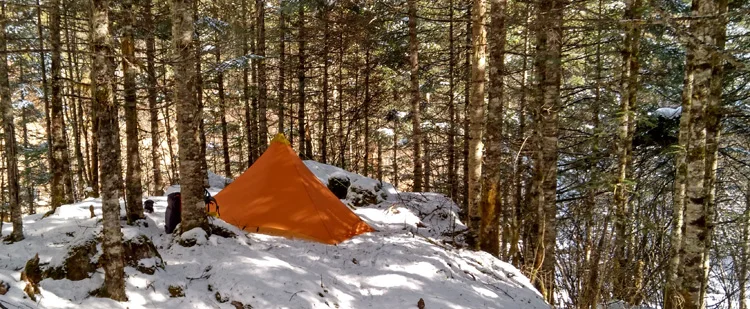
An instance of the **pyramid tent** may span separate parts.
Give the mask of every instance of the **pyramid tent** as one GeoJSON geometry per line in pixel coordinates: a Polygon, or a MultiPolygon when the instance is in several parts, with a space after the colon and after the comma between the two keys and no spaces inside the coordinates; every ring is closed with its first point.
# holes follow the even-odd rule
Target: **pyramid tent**
{"type": "Polygon", "coordinates": [[[291,147],[283,135],[278,135],[259,159],[240,176],[215,196],[220,212],[220,218],[229,223],[250,232],[304,239],[329,244],[336,244],[360,234],[374,230],[338,199],[304,164],[291,147]]]}

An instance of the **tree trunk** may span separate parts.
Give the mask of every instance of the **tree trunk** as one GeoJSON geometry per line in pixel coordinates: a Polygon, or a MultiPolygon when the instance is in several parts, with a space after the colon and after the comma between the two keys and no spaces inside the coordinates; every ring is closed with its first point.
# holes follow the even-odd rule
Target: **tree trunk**
{"type": "Polygon", "coordinates": [[[175,78],[175,98],[177,102],[177,121],[179,153],[179,164],[182,206],[182,213],[181,232],[186,232],[196,228],[207,228],[207,221],[203,196],[203,180],[205,176],[202,170],[202,163],[206,158],[200,158],[200,136],[199,127],[202,120],[202,111],[196,99],[196,53],[193,45],[194,25],[193,13],[191,9],[193,0],[172,0],[172,22],[173,52],[177,56],[174,64],[175,78]]]}
{"type": "Polygon", "coordinates": [[[690,122],[692,89],[694,76],[691,68],[692,64],[692,60],[691,49],[686,50],[686,60],[684,76],[681,107],[682,109],[679,126],[678,145],[675,157],[675,174],[673,200],[671,243],[669,262],[666,272],[666,281],[664,293],[664,309],[671,309],[679,308],[679,290],[681,286],[681,250],[683,241],[684,215],[686,184],[687,167],[686,162],[686,155],[689,142],[689,132],[690,122]]]}
{"type": "Polygon", "coordinates": [[[458,202],[457,166],[455,141],[457,133],[456,122],[455,94],[456,88],[455,74],[456,64],[455,46],[454,25],[454,0],[450,0],[449,7],[449,86],[448,101],[449,131],[447,144],[448,150],[448,178],[450,197],[454,202],[458,202]]]}
{"type": "Polygon", "coordinates": [[[73,202],[72,191],[72,178],[69,172],[70,168],[65,138],[64,114],[61,90],[61,35],[60,4],[59,0],[53,0],[49,2],[50,8],[50,32],[52,55],[51,74],[52,74],[51,97],[50,115],[51,119],[51,126],[49,134],[51,135],[52,159],[51,206],[53,210],[63,204],[73,202]]]}
{"type": "MultiPolygon", "coordinates": [[[[225,177],[231,179],[232,177],[230,155],[226,114],[226,105],[224,85],[224,72],[220,69],[217,73],[217,84],[219,100],[219,109],[222,139],[222,147],[224,171],[225,177]]],[[[217,34],[217,40],[215,50],[216,61],[217,65],[221,64],[221,51],[219,38],[217,34]]]]}
{"type": "Polygon", "coordinates": [[[257,28],[258,33],[257,38],[257,53],[259,57],[257,61],[258,71],[258,119],[259,123],[258,136],[258,152],[260,156],[263,153],[267,147],[268,143],[267,106],[267,82],[266,77],[265,54],[265,0],[256,0],[257,28]]]}
{"type": "Polygon", "coordinates": [[[123,236],[121,231],[119,197],[122,182],[121,178],[119,138],[118,107],[113,99],[112,82],[114,75],[114,57],[109,26],[109,0],[92,0],[93,6],[91,42],[93,47],[92,60],[93,103],[95,108],[101,111],[99,115],[100,127],[98,146],[101,158],[99,162],[102,175],[102,191],[103,237],[102,246],[104,254],[104,263],[105,279],[99,294],[117,301],[126,301],[124,275],[124,252],[122,244],[123,236]]]}
{"type": "MultiPolygon", "coordinates": [[[[42,21],[42,7],[40,0],[36,0],[37,29],[37,33],[39,37],[40,63],[42,82],[42,90],[44,103],[46,128],[47,132],[46,138],[48,147],[47,152],[49,167],[51,168],[54,163],[53,163],[51,131],[52,127],[51,123],[49,95],[48,94],[49,89],[47,77],[46,55],[44,51],[45,50],[44,43],[44,35],[42,21]]],[[[98,184],[93,190],[98,193],[98,184]]],[[[49,191],[53,191],[51,187],[49,191]]]]}
{"type": "Polygon", "coordinates": [[[498,192],[501,179],[502,150],[504,101],[503,92],[505,33],[505,0],[491,0],[491,9],[490,38],[491,45],[490,54],[490,81],[488,114],[486,127],[487,135],[486,165],[484,167],[484,173],[482,181],[481,211],[481,226],[480,239],[481,249],[496,256],[500,254],[499,241],[499,221],[503,206],[500,193],[498,192]]]}
{"type": "Polygon", "coordinates": [[[135,20],[132,0],[123,0],[122,4],[123,8],[123,37],[121,38],[122,64],[124,79],[124,98],[126,125],[127,147],[127,161],[125,185],[126,185],[126,213],[129,225],[137,220],[145,218],[143,212],[142,198],[143,190],[141,180],[141,166],[139,152],[138,123],[136,83],[136,68],[135,45],[133,31],[135,20]]]}
{"type": "Polygon", "coordinates": [[[409,39],[409,55],[410,77],[411,105],[412,136],[411,140],[413,148],[413,186],[412,191],[417,192],[422,191],[422,179],[423,177],[421,151],[421,135],[420,106],[421,96],[419,86],[419,64],[418,60],[419,44],[417,34],[417,15],[416,0],[408,0],[408,17],[409,39]]]}
{"type": "MultiPolygon", "coordinates": [[[[249,78],[249,73],[248,64],[246,63],[243,67],[242,77],[243,79],[243,93],[242,97],[244,104],[246,140],[247,144],[248,160],[247,167],[251,166],[255,159],[254,153],[254,139],[253,137],[254,131],[253,127],[255,122],[252,114],[250,102],[251,98],[249,78]]],[[[248,39],[248,28],[247,17],[248,13],[247,0],[243,0],[242,5],[243,27],[241,36],[242,38],[242,49],[243,57],[249,62],[251,67],[254,62],[249,60],[248,39]]]]}
{"type": "MultiPolygon", "coordinates": [[[[620,85],[620,102],[619,123],[617,131],[617,150],[618,162],[614,194],[615,216],[615,258],[613,262],[613,298],[628,302],[634,293],[632,284],[634,282],[632,275],[634,270],[631,265],[626,251],[631,241],[627,228],[631,223],[632,218],[628,212],[627,175],[632,165],[632,134],[635,130],[635,116],[638,86],[638,57],[640,34],[640,27],[633,22],[629,22],[626,27],[626,32],[622,48],[622,61],[620,85]]],[[[629,21],[640,19],[641,0],[627,0],[626,5],[624,19],[629,21]]]]}
{"type": "Polygon", "coordinates": [[[305,8],[303,3],[299,3],[298,6],[299,24],[298,39],[298,55],[299,59],[298,68],[298,94],[299,98],[298,113],[299,150],[299,155],[304,159],[310,159],[307,155],[306,147],[305,116],[305,63],[306,59],[305,54],[305,44],[307,39],[305,36],[305,18],[304,14],[305,8]]]}
{"type": "Polygon", "coordinates": [[[466,19],[465,55],[464,72],[464,95],[463,144],[462,151],[463,161],[462,172],[463,170],[462,189],[462,220],[468,223],[469,209],[469,141],[469,115],[470,95],[472,82],[471,78],[472,38],[471,32],[472,26],[471,9],[471,5],[467,6],[466,19]]]}
{"type": "Polygon", "coordinates": [[[285,134],[285,104],[286,106],[285,97],[286,93],[285,86],[286,56],[286,17],[284,12],[286,8],[285,0],[280,0],[279,19],[280,38],[279,41],[279,62],[278,96],[278,114],[279,128],[278,133],[285,134]]]}
{"type": "Polygon", "coordinates": [[[746,181],[745,202],[745,208],[742,219],[741,237],[739,263],[738,271],[739,297],[739,309],[747,309],[748,307],[747,289],[748,273],[748,267],[750,259],[750,181],[746,181]]]}
{"type": "MultiPolygon", "coordinates": [[[[708,141],[717,142],[718,134],[707,139],[707,129],[717,133],[719,128],[708,128],[709,123],[718,127],[718,105],[721,92],[720,87],[712,87],[716,78],[720,79],[719,60],[710,48],[720,42],[719,34],[725,25],[718,18],[691,19],[691,31],[702,44],[697,45],[692,43],[688,45],[692,58],[690,69],[693,75],[690,111],[689,139],[686,158],[687,171],[686,176],[685,202],[683,245],[680,251],[682,284],[679,293],[685,308],[705,308],[704,297],[708,278],[708,256],[703,255],[710,246],[710,236],[712,221],[712,216],[705,204],[712,205],[712,180],[714,159],[707,159],[711,155],[713,145],[707,145],[708,141]],[[711,99],[715,95],[717,99],[711,99]]],[[[721,10],[718,1],[695,1],[693,5],[693,16],[709,16],[721,10]]],[[[687,108],[683,105],[683,112],[687,108]]]]}
{"type": "MultiPolygon", "coordinates": [[[[199,159],[201,168],[200,175],[203,180],[203,187],[208,189],[209,185],[207,175],[208,168],[206,158],[206,148],[207,144],[206,139],[205,124],[202,115],[204,109],[203,94],[202,60],[203,47],[200,38],[200,33],[197,28],[194,28],[195,52],[195,82],[194,86],[198,108],[201,116],[198,120],[200,155],[199,159]]],[[[200,6],[199,8],[200,0],[194,0],[192,4],[193,6],[193,21],[198,20],[200,6]]]]}
{"type": "Polygon", "coordinates": [[[164,186],[161,173],[161,167],[159,157],[159,150],[161,146],[158,117],[157,94],[157,86],[158,86],[155,68],[155,28],[152,10],[152,0],[143,0],[143,9],[144,23],[147,28],[146,42],[147,80],[147,90],[149,107],[151,139],[151,156],[154,188],[153,195],[160,196],[164,194],[163,188],[164,186]]]}
{"type": "MultiPolygon", "coordinates": [[[[86,170],[86,164],[84,163],[80,136],[80,128],[79,123],[82,122],[83,115],[78,108],[82,104],[78,88],[72,81],[69,84],[72,105],[70,111],[74,117],[69,117],[72,121],[74,143],[74,147],[76,163],[75,173],[77,177],[75,192],[80,193],[84,192],[84,184],[88,182],[85,178],[86,170]]],[[[67,54],[68,63],[67,72],[69,79],[71,81],[75,78],[81,80],[78,75],[73,75],[74,69],[78,73],[78,66],[76,44],[75,36],[71,38],[69,22],[70,18],[65,17],[65,30],[66,44],[69,51],[67,54]]],[[[66,9],[66,17],[68,12],[66,9]]]]}
{"type": "Polygon", "coordinates": [[[465,142],[469,143],[468,181],[468,217],[469,237],[466,242],[474,249],[479,249],[479,233],[481,217],[481,178],[482,174],[483,134],[485,113],[484,109],[486,57],[486,32],[484,24],[486,12],[484,0],[474,0],[472,7],[472,28],[471,91],[467,117],[469,122],[469,139],[465,142]]]}
{"type": "Polygon", "coordinates": [[[24,240],[21,203],[19,197],[20,192],[17,147],[15,127],[11,96],[9,77],[9,71],[7,59],[7,42],[5,30],[8,23],[5,4],[3,3],[0,8],[0,111],[2,115],[4,138],[4,145],[6,164],[6,170],[8,181],[8,200],[13,228],[11,235],[5,239],[12,242],[24,240]]]}
{"type": "Polygon", "coordinates": [[[365,48],[365,64],[364,89],[363,116],[362,116],[364,123],[364,158],[363,171],[362,175],[369,177],[371,176],[370,171],[371,168],[370,159],[370,136],[369,117],[371,102],[370,81],[371,69],[371,65],[370,61],[371,57],[369,42],[367,42],[365,48]]]}
{"type": "Polygon", "coordinates": [[[537,22],[537,52],[535,63],[537,78],[537,94],[534,111],[535,129],[537,149],[534,160],[534,176],[532,182],[532,204],[537,212],[538,228],[536,232],[537,259],[536,267],[540,267],[539,273],[533,281],[548,303],[554,305],[555,282],[556,213],[557,159],[558,125],[558,112],[561,106],[560,99],[561,72],[562,24],[564,2],[557,0],[545,0],[540,5],[537,22]]]}
{"type": "Polygon", "coordinates": [[[329,76],[329,41],[330,37],[329,16],[329,8],[323,8],[323,26],[324,30],[323,45],[323,69],[322,92],[323,108],[322,131],[320,135],[321,145],[320,143],[321,153],[321,162],[327,164],[328,135],[329,129],[328,130],[329,120],[329,86],[328,82],[329,76]]]}

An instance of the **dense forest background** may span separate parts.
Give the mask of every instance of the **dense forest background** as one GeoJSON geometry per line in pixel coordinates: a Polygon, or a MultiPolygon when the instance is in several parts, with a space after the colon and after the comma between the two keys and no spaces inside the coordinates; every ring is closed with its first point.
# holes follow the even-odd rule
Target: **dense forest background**
{"type": "MultiPolygon", "coordinates": [[[[390,183],[405,191],[444,193],[461,206],[470,230],[462,232],[472,248],[488,251],[522,270],[550,303],[563,308],[593,308],[616,299],[631,305],[700,308],[705,300],[716,308],[746,308],[750,252],[750,114],[748,2],[737,0],[580,0],[489,0],[381,1],[275,0],[162,1],[10,0],[2,2],[0,49],[0,90],[4,117],[0,201],[4,220],[92,197],[125,198],[129,214],[136,220],[143,195],[161,195],[171,183],[199,189],[208,170],[232,179],[257,160],[274,134],[284,133],[302,158],[330,164],[390,183]]],[[[20,228],[9,240],[24,238],[20,228]]]]}

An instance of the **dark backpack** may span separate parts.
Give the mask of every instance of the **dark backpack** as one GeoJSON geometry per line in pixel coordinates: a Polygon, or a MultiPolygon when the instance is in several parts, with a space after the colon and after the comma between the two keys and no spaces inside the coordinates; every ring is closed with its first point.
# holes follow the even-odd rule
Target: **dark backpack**
{"type": "Polygon", "coordinates": [[[181,196],[179,192],[175,192],[168,195],[167,200],[168,205],[165,214],[165,231],[169,234],[173,233],[176,227],[181,221],[181,196]]]}
{"type": "Polygon", "coordinates": [[[149,199],[144,202],[144,211],[147,213],[153,213],[154,211],[154,201],[149,199]]]}

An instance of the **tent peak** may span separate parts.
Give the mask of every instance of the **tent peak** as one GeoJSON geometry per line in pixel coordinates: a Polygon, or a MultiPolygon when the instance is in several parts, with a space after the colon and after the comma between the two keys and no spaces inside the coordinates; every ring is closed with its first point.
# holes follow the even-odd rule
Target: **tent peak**
{"type": "Polygon", "coordinates": [[[277,143],[285,144],[286,145],[290,145],[290,143],[287,139],[283,133],[279,133],[272,139],[270,144],[277,143]]]}

